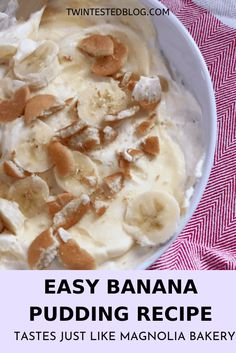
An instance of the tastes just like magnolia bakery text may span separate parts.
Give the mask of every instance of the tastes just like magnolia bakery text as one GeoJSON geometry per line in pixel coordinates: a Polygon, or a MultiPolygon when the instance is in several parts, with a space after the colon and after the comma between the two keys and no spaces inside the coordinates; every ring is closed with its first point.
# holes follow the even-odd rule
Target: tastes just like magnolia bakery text
{"type": "MultiPolygon", "coordinates": [[[[36,321],[40,318],[49,321],[111,321],[115,320],[120,321],[125,321],[129,320],[129,308],[126,306],[77,306],[73,307],[65,306],[30,306],[30,321],[36,321]]],[[[195,283],[192,279],[185,280],[179,279],[175,280],[171,279],[165,282],[160,279],[153,281],[149,279],[138,279],[134,281],[128,279],[121,281],[114,279],[108,279],[103,287],[106,288],[106,293],[101,293],[111,295],[122,294],[126,295],[135,294],[149,295],[178,294],[182,295],[185,294],[193,295],[198,293],[195,283]]],[[[211,306],[151,306],[137,306],[135,314],[137,321],[192,321],[196,319],[203,321],[212,321],[212,310],[211,306]]],[[[50,279],[45,279],[45,294],[72,295],[76,294],[97,295],[99,286],[102,280],[96,279],[92,280],[88,279],[76,279],[71,282],[65,279],[60,280],[50,279]]]]}

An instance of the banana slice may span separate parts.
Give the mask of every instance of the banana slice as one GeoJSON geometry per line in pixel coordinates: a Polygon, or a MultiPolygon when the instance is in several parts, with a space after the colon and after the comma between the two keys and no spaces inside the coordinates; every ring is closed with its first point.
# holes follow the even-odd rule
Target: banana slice
{"type": "MultiPolygon", "coordinates": [[[[6,27],[8,28],[1,28],[0,39],[1,37],[1,42],[5,42],[9,41],[16,44],[16,46],[24,39],[29,37],[34,39],[37,36],[40,22],[44,11],[45,10],[45,6],[42,7],[39,11],[33,12],[30,16],[27,21],[23,21],[21,20],[16,22],[14,19],[15,13],[13,8],[16,7],[15,9],[17,10],[19,6],[17,2],[13,1],[8,1],[4,3],[8,3],[10,11],[7,15],[11,17],[12,22],[15,22],[14,25],[8,26],[6,27]]],[[[2,1],[1,4],[1,10],[3,9],[2,6],[2,1]]],[[[6,14],[2,17],[6,18],[6,14]]]]}
{"type": "Polygon", "coordinates": [[[27,217],[32,217],[39,213],[45,205],[48,199],[49,195],[49,191],[47,183],[42,179],[38,176],[33,175],[17,181],[10,187],[8,197],[12,200],[16,201],[19,205],[21,212],[27,217]]]}
{"type": "Polygon", "coordinates": [[[175,198],[169,193],[162,191],[149,191],[151,192],[146,192],[139,195],[135,198],[131,200],[128,204],[125,216],[124,229],[135,238],[138,243],[143,246],[152,246],[160,244],[168,240],[173,235],[177,228],[180,218],[180,210],[179,205],[175,198]]]}
{"type": "Polygon", "coordinates": [[[13,259],[23,260],[25,257],[25,255],[21,245],[20,244],[17,238],[12,234],[6,233],[2,233],[0,236],[0,258],[7,258],[8,260],[13,259]]]}
{"type": "Polygon", "coordinates": [[[35,41],[28,38],[24,39],[23,39],[19,44],[16,55],[14,57],[14,62],[19,62],[32,53],[38,46],[38,42],[35,41]]]}
{"type": "MultiPolygon", "coordinates": [[[[44,9],[44,7],[38,11],[33,13],[27,21],[18,21],[16,24],[11,16],[11,20],[15,24],[10,27],[2,28],[3,22],[8,17],[4,13],[4,17],[1,20],[0,44],[0,62],[6,63],[15,55],[21,45],[25,40],[29,41],[28,37],[29,38],[36,38],[38,31],[39,26],[44,9]]],[[[16,3],[18,2],[12,1],[8,1],[8,3],[16,3]]],[[[25,51],[27,48],[24,44],[25,51]]]]}
{"type": "Polygon", "coordinates": [[[85,78],[81,75],[78,75],[78,71],[77,66],[72,66],[70,70],[64,70],[61,75],[64,81],[64,85],[66,85],[75,91],[79,99],[80,104],[77,105],[77,109],[79,117],[89,125],[99,127],[105,115],[110,114],[115,114],[122,110],[126,109],[128,104],[128,98],[125,92],[119,87],[118,82],[111,78],[107,78],[102,81],[98,81],[94,82],[91,78],[85,78]]]}
{"type": "Polygon", "coordinates": [[[56,180],[59,186],[65,191],[69,192],[77,197],[83,193],[89,193],[97,186],[98,180],[98,174],[96,166],[89,157],[77,151],[72,151],[75,163],[75,171],[71,174],[69,176],[63,177],[58,173],[56,167],[54,170],[56,180]]]}
{"type": "Polygon", "coordinates": [[[13,70],[16,77],[28,83],[31,89],[37,89],[42,88],[48,85],[48,83],[57,77],[60,71],[60,66],[57,55],[59,50],[57,44],[51,41],[42,41],[39,45],[35,50],[21,60],[15,60],[13,70]]]}
{"type": "Polygon", "coordinates": [[[3,225],[6,228],[10,231],[15,234],[23,227],[24,221],[24,217],[19,208],[18,204],[14,202],[6,200],[7,199],[0,199],[0,218],[3,225]]]}
{"type": "Polygon", "coordinates": [[[17,164],[25,170],[31,173],[37,173],[44,172],[52,167],[52,162],[48,155],[47,144],[52,138],[54,134],[53,130],[46,124],[40,120],[36,120],[31,124],[24,127],[23,133],[18,142],[15,152],[15,156],[14,158],[17,164]]]}
{"type": "Polygon", "coordinates": [[[11,58],[16,54],[17,50],[16,46],[8,44],[0,44],[0,64],[4,64],[8,63],[11,58]]]}

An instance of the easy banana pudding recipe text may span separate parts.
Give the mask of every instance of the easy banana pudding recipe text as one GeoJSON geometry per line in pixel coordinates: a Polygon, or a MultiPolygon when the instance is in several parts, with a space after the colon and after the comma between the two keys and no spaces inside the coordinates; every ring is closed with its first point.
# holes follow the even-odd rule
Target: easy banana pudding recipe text
{"type": "MultiPolygon", "coordinates": [[[[111,321],[116,320],[121,321],[125,321],[129,320],[129,308],[126,306],[89,306],[77,306],[73,307],[65,306],[46,306],[42,307],[38,306],[30,306],[30,321],[37,321],[40,317],[47,321],[84,321],[88,320],[93,321],[111,321]]],[[[169,294],[198,294],[196,286],[192,279],[185,280],[169,280],[165,282],[160,279],[153,281],[149,279],[145,280],[140,279],[134,280],[127,279],[122,282],[116,279],[108,279],[105,286],[102,282],[103,288],[106,288],[103,295],[130,294],[158,295],[169,294]]],[[[195,306],[137,306],[136,317],[137,321],[191,321],[198,316],[201,321],[211,321],[212,310],[211,306],[203,306],[199,307],[195,306]]],[[[44,293],[48,295],[58,295],[62,294],[75,295],[97,295],[97,287],[100,283],[99,279],[92,280],[88,279],[76,279],[72,281],[65,280],[45,279],[44,293]]]]}
{"type": "MultiPolygon", "coordinates": [[[[202,143],[201,121],[202,115],[199,105],[174,72],[170,72],[169,66],[159,49],[155,30],[149,17],[108,16],[68,16],[65,10],[71,2],[53,0],[43,8],[33,12],[26,21],[13,19],[9,23],[9,28],[0,30],[0,146],[1,150],[0,171],[0,269],[74,269],[81,270],[122,268],[132,270],[156,252],[158,247],[169,240],[178,230],[181,219],[186,213],[197,182],[201,175],[201,167],[204,160],[204,147],[202,143]]],[[[93,1],[75,0],[72,6],[93,8],[93,1]]],[[[95,4],[105,7],[117,7],[117,2],[101,0],[95,4]]],[[[135,0],[118,3],[131,8],[141,8],[140,4],[135,0]]]]}

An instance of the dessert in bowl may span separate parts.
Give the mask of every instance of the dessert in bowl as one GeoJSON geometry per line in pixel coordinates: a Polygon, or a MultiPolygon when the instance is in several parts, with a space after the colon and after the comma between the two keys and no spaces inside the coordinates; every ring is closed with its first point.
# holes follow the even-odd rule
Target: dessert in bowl
{"type": "MultiPolygon", "coordinates": [[[[0,101],[1,138],[0,195],[0,217],[1,223],[0,246],[0,264],[2,268],[41,269],[103,269],[112,268],[123,269],[142,268],[159,256],[190,215],[204,187],[213,153],[213,136],[210,148],[203,133],[203,121],[206,111],[195,92],[181,82],[182,75],[174,61],[169,63],[179,72],[175,74],[159,48],[155,27],[159,22],[152,23],[149,18],[133,18],[108,16],[69,16],[66,10],[68,6],[80,8],[87,7],[115,7],[111,1],[60,1],[56,0],[33,12],[27,20],[15,22],[1,32],[0,41],[1,62],[0,101]]],[[[166,24],[159,27],[174,26],[173,19],[165,18],[166,24]]],[[[145,6],[132,0],[129,8],[145,6]]],[[[198,54],[200,63],[201,58],[196,48],[192,48],[191,55],[198,54]]],[[[184,32],[183,41],[190,41],[184,32]]],[[[169,61],[168,52],[162,47],[169,61]]],[[[164,39],[160,32],[160,43],[164,39]]]]}

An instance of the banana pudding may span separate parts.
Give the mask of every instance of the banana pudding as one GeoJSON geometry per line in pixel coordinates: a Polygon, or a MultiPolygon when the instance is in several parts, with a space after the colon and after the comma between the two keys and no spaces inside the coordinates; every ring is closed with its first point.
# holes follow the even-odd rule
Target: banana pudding
{"type": "MultiPolygon", "coordinates": [[[[77,269],[81,270],[115,268],[125,269],[132,268],[155,252],[158,246],[166,242],[177,232],[180,221],[186,210],[188,202],[197,179],[195,172],[203,152],[197,147],[201,138],[200,124],[201,110],[194,98],[170,70],[157,45],[156,33],[148,18],[142,18],[142,23],[137,18],[82,16],[70,17],[65,10],[70,1],[51,0],[41,9],[35,12],[25,21],[19,20],[0,32],[1,79],[0,84],[0,133],[1,149],[0,184],[0,268],[11,269],[77,269]]],[[[71,1],[75,7],[109,6],[106,1],[88,0],[71,1]]]]}

